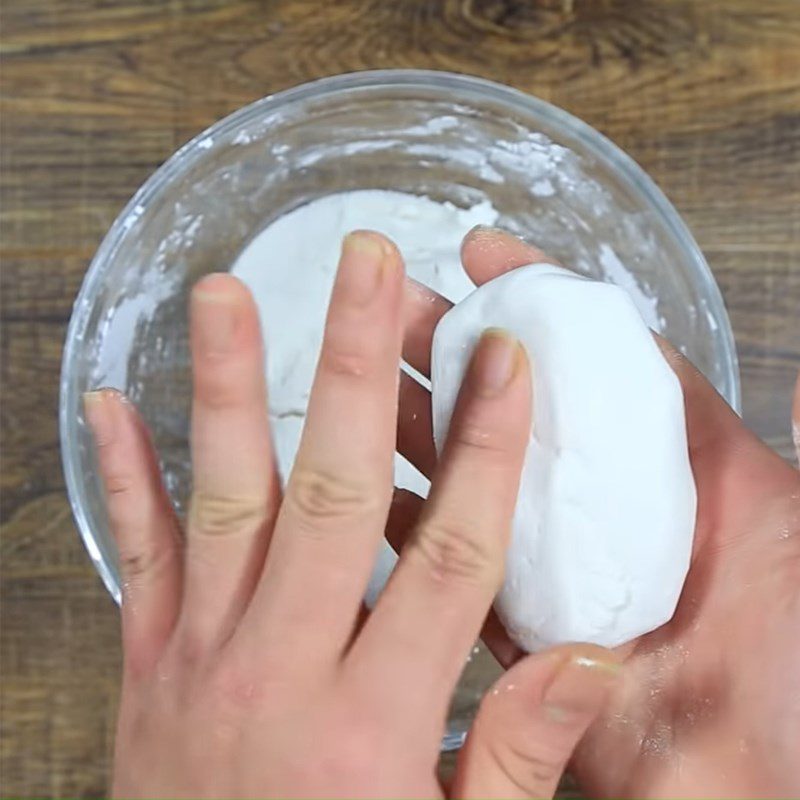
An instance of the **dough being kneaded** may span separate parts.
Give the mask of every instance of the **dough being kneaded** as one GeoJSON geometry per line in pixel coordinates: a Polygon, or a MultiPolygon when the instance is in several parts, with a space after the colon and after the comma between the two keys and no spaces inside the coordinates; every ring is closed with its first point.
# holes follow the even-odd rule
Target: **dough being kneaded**
{"type": "Polygon", "coordinates": [[[504,581],[495,606],[511,638],[525,650],[536,651],[559,642],[584,641],[613,647],[663,625],[674,612],[689,565],[695,521],[696,492],[688,455],[683,398],[680,384],[626,292],[613,285],[597,282],[546,263],[514,269],[480,287],[444,315],[435,332],[432,354],[432,400],[435,443],[441,449],[465,369],[481,333],[488,327],[501,327],[516,336],[527,350],[533,383],[533,421],[516,509],[504,581]]]}

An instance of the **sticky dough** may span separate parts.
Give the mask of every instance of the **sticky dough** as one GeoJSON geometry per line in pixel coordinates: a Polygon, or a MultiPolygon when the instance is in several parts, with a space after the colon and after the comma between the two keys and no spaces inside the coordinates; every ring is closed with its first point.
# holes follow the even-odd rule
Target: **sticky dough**
{"type": "Polygon", "coordinates": [[[586,641],[608,646],[619,645],[668,621],[674,612],[689,565],[696,511],[696,493],[688,455],[682,388],[626,292],[614,286],[590,280],[551,265],[541,264],[516,269],[478,288],[443,317],[435,332],[432,355],[433,422],[436,445],[441,450],[463,375],[476,342],[486,327],[501,327],[513,333],[523,343],[532,366],[534,416],[515,514],[505,578],[495,606],[512,639],[529,652],[566,641],[586,641]]]}

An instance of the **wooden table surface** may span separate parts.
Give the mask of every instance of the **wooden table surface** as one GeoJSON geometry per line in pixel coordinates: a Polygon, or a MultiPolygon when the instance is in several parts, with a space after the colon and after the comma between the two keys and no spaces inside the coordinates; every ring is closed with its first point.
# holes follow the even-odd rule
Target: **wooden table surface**
{"type": "Polygon", "coordinates": [[[99,796],[106,790],[119,667],[116,609],[100,584],[79,542],[64,492],[57,433],[57,389],[61,349],[71,305],[94,249],[129,196],[179,145],[223,115],[263,95],[319,76],[368,68],[413,67],[463,71],[505,82],[566,108],[610,136],[653,175],[687,221],[713,268],[729,308],[741,360],[745,420],[788,457],[790,393],[800,358],[800,3],[793,0],[282,0],[5,0],[2,4],[2,511],[2,795],[99,796]]]}

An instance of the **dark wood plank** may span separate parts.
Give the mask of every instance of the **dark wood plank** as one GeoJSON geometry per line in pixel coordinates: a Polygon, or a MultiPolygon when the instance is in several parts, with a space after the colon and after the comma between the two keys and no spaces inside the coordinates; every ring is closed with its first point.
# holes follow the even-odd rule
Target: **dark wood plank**
{"type": "Polygon", "coordinates": [[[731,313],[741,358],[746,420],[785,456],[789,456],[789,397],[800,358],[800,18],[796,0],[400,0],[389,3],[352,0],[323,4],[313,0],[8,0],[0,5],[2,113],[0,238],[2,242],[1,506],[2,536],[2,793],[11,796],[101,796],[105,791],[119,664],[115,610],[89,565],[72,525],[60,470],[56,421],[59,357],[71,305],[93,251],[122,205],[143,180],[184,141],[226,113],[260,96],[315,77],[354,69],[400,67],[452,69],[504,81],[567,108],[603,131],[634,156],[660,184],[690,225],[713,267],[731,313]]]}

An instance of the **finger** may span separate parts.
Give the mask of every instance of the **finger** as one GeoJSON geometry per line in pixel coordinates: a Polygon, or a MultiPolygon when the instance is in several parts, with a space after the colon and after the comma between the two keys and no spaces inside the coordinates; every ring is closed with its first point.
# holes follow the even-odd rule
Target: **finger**
{"type": "Polygon", "coordinates": [[[400,375],[398,421],[397,428],[397,450],[428,478],[433,474],[437,460],[437,456],[434,444],[432,423],[431,394],[413,378],[404,373],[400,375]]]}
{"type": "Polygon", "coordinates": [[[395,489],[389,511],[385,531],[385,537],[397,554],[400,554],[411,533],[418,521],[425,500],[413,492],[405,489],[395,489]]]}
{"type": "MultiPolygon", "coordinates": [[[[731,451],[761,443],[743,424],[740,418],[696,367],[669,342],[659,335],[653,334],[667,362],[680,380],[684,399],[690,456],[697,481],[701,482],[709,477],[712,470],[724,467],[729,458],[731,451]]],[[[760,449],[769,450],[762,445],[760,449]]]]}
{"type": "Polygon", "coordinates": [[[181,583],[181,541],[177,520],[161,480],[157,460],[146,428],[132,405],[122,395],[112,390],[102,390],[84,395],[85,416],[94,436],[111,528],[118,549],[121,578],[123,643],[126,668],[138,675],[153,665],[171,632],[178,612],[181,583]]]}
{"type": "Polygon", "coordinates": [[[573,752],[586,730],[603,708],[609,694],[620,679],[620,663],[610,651],[591,645],[571,645],[524,659],[504,675],[486,695],[460,754],[451,796],[458,798],[551,798],[573,752]]]}
{"type": "Polygon", "coordinates": [[[507,669],[519,661],[526,653],[510,639],[506,630],[493,607],[487,616],[481,631],[481,638],[501,666],[507,669]]]}
{"type": "Polygon", "coordinates": [[[740,419],[693,364],[668,341],[657,334],[653,334],[665,359],[680,380],[686,408],[688,438],[694,461],[708,457],[719,443],[724,443],[742,427],[740,419]]]}
{"type": "MultiPolygon", "coordinates": [[[[462,243],[461,256],[463,266],[472,280],[479,285],[509,270],[533,263],[559,263],[539,249],[500,229],[478,226],[469,232],[462,243]]],[[[433,333],[439,320],[453,306],[450,302],[430,288],[409,278],[406,282],[404,305],[404,329],[403,358],[415,369],[425,376],[430,375],[430,356],[433,333]]]]}
{"type": "Polygon", "coordinates": [[[798,372],[794,393],[792,412],[792,436],[798,461],[798,465],[800,468],[800,372],[798,372]]]}
{"type": "Polygon", "coordinates": [[[683,390],[690,460],[697,488],[698,506],[694,545],[695,554],[709,544],[716,548],[749,531],[763,529],[763,525],[751,525],[749,520],[741,518],[741,508],[762,508],[770,494],[778,496],[795,485],[796,473],[786,462],[752,433],[710,383],[691,362],[659,335],[656,339],[667,361],[680,380],[683,390]],[[735,506],[719,504],[718,497],[738,497],[735,506]]]}
{"type": "MultiPolygon", "coordinates": [[[[396,553],[400,553],[416,527],[424,502],[423,498],[407,490],[396,488],[386,527],[386,538],[396,553]]],[[[516,644],[512,642],[494,610],[490,608],[480,633],[480,637],[501,665],[508,669],[522,657],[523,652],[516,644]]]]}
{"type": "Polygon", "coordinates": [[[403,265],[395,245],[377,233],[361,231],[346,236],[330,304],[320,358],[310,400],[303,436],[276,526],[273,544],[253,611],[259,622],[251,626],[262,642],[278,643],[279,648],[311,663],[339,653],[347,645],[380,543],[392,494],[397,414],[398,380],[402,335],[403,265]]]}
{"type": "Polygon", "coordinates": [[[194,476],[188,530],[186,584],[182,623],[191,639],[204,647],[226,639],[235,627],[253,591],[263,565],[271,524],[279,503],[279,487],[270,438],[264,370],[263,342],[256,308],[248,289],[231,275],[217,273],[200,280],[191,295],[191,334],[194,384],[191,439],[194,476]]]}
{"type": "Polygon", "coordinates": [[[412,367],[426,377],[430,376],[432,338],[436,326],[443,315],[452,307],[451,303],[432,289],[410,278],[406,278],[404,295],[404,326],[403,357],[412,367]]]}
{"type": "Polygon", "coordinates": [[[420,705],[418,710],[436,726],[444,720],[450,694],[501,582],[504,561],[530,423],[530,377],[524,352],[516,339],[496,330],[484,335],[476,348],[462,388],[441,461],[434,477],[432,491],[416,529],[351,654],[353,675],[378,674],[385,676],[383,683],[386,687],[414,686],[413,697],[394,691],[383,702],[420,705]]]}
{"type": "MultiPolygon", "coordinates": [[[[502,230],[478,226],[466,236],[462,245],[462,262],[470,277],[479,284],[513,268],[536,262],[557,263],[538,249],[502,230]]],[[[434,290],[412,279],[406,279],[404,296],[404,330],[403,357],[413,368],[426,377],[430,375],[430,362],[433,333],[440,319],[453,305],[434,290]]],[[[426,438],[423,428],[416,420],[430,416],[430,396],[409,377],[401,381],[400,414],[398,424],[398,450],[429,478],[435,462],[432,437],[426,438]]]]}
{"type": "Polygon", "coordinates": [[[481,285],[495,277],[522,266],[537,263],[549,263],[558,265],[558,261],[536,247],[501,229],[478,226],[470,231],[463,240],[461,250],[461,259],[465,270],[469,276],[477,285],[481,285]]]}

